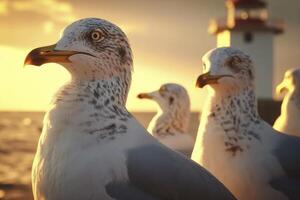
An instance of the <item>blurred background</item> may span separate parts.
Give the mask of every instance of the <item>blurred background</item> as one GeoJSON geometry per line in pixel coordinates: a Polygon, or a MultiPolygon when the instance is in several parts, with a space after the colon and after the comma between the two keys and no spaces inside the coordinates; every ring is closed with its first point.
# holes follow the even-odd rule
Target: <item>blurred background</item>
{"type": "MultiPolygon", "coordinates": [[[[38,47],[56,43],[65,26],[78,19],[88,17],[96,17],[106,19],[120,26],[128,36],[133,50],[134,60],[134,70],[132,84],[127,104],[127,108],[146,126],[156,110],[156,103],[149,101],[142,101],[136,98],[138,93],[152,91],[158,89],[162,83],[171,82],[178,83],[186,87],[190,95],[193,115],[190,133],[195,134],[198,126],[198,114],[201,110],[206,91],[195,88],[195,80],[202,71],[201,57],[206,51],[217,46],[218,30],[211,30],[213,24],[212,19],[222,17],[226,20],[229,9],[224,0],[167,0],[163,1],[157,0],[148,1],[130,0],[125,1],[119,0],[104,1],[98,0],[0,0],[0,125],[0,199],[31,199],[30,178],[31,163],[41,129],[43,115],[55,91],[70,78],[66,70],[56,64],[47,64],[40,68],[30,66],[23,69],[23,62],[26,55],[31,49],[38,47]],[[212,35],[208,31],[209,26],[211,31],[212,35]]],[[[273,55],[268,59],[272,60],[272,70],[267,70],[263,76],[274,86],[281,81],[284,72],[289,68],[298,67],[300,36],[300,2],[296,0],[283,1],[279,0],[266,0],[264,9],[268,9],[268,14],[263,19],[278,19],[282,23],[275,25],[282,30],[279,35],[274,30],[268,31],[277,35],[265,51],[272,51],[273,55]]],[[[242,19],[247,20],[252,16],[241,14],[242,19]]],[[[246,29],[251,29],[255,36],[256,27],[246,27],[246,29]]],[[[224,28],[230,30],[235,28],[226,24],[224,28]]],[[[223,25],[217,21],[217,28],[223,25]]],[[[244,2],[250,2],[253,0],[240,0],[244,2]]],[[[231,0],[236,4],[239,0],[231,0]]],[[[274,114],[279,114],[277,109],[274,114]]],[[[275,100],[281,98],[275,96],[275,100]]]]}

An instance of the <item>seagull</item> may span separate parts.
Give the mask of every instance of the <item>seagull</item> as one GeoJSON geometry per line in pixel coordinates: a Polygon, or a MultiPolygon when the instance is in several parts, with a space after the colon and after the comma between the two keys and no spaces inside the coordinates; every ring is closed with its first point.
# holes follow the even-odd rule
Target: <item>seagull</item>
{"type": "Polygon", "coordinates": [[[285,72],[284,80],[278,85],[276,89],[276,93],[279,94],[286,92],[284,99],[281,106],[281,114],[275,122],[273,126],[273,128],[281,132],[283,132],[291,135],[300,136],[300,126],[299,122],[300,114],[300,69],[291,69],[285,72]]]}
{"type": "Polygon", "coordinates": [[[254,67],[251,58],[245,53],[235,48],[229,47],[223,47],[214,49],[206,53],[203,58],[203,69],[204,73],[197,78],[197,86],[201,88],[207,86],[208,92],[208,96],[202,112],[201,121],[198,131],[196,142],[191,158],[204,167],[220,180],[235,196],[239,200],[263,200],[270,199],[275,200],[300,199],[300,138],[279,133],[264,121],[260,117],[257,110],[257,102],[255,94],[254,81],[254,67]]]}
{"type": "Polygon", "coordinates": [[[188,157],[191,155],[194,145],[194,141],[190,134],[188,134],[189,125],[190,117],[190,100],[187,92],[185,88],[178,84],[173,83],[169,83],[161,86],[159,90],[149,93],[140,93],[137,98],[144,99],[150,99],[156,101],[159,106],[159,111],[156,115],[151,121],[148,127],[148,131],[163,144],[172,149],[176,151],[180,152],[188,157]]]}
{"type": "Polygon", "coordinates": [[[106,200],[121,199],[125,200],[186,199],[235,199],[229,191],[213,176],[198,164],[171,150],[160,143],[148,133],[126,109],[125,105],[131,81],[131,73],[133,64],[131,49],[127,37],[119,27],[103,19],[91,18],[85,18],[77,21],[68,26],[64,31],[61,39],[53,45],[32,50],[25,59],[25,65],[33,65],[40,66],[46,63],[58,63],[67,69],[71,75],[71,80],[56,93],[44,118],[44,123],[33,164],[32,171],[33,192],[35,200],[106,200]]]}

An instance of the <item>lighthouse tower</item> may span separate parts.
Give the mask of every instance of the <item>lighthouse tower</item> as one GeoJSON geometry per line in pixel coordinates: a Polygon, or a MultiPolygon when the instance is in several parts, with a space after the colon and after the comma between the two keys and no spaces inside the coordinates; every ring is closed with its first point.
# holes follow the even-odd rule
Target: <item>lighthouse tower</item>
{"type": "Polygon", "coordinates": [[[256,92],[259,99],[271,99],[273,96],[273,85],[274,69],[273,60],[274,38],[275,35],[280,34],[284,32],[284,27],[282,21],[269,20],[268,17],[267,4],[260,0],[226,0],[227,13],[227,17],[211,21],[209,27],[209,32],[217,37],[217,47],[231,46],[236,47],[248,53],[253,59],[255,65],[256,77],[256,92]]]}

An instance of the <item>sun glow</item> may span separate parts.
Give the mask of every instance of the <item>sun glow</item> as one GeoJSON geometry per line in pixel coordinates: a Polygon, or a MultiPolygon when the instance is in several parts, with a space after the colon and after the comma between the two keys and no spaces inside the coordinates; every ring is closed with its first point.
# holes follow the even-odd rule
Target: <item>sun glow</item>
{"type": "Polygon", "coordinates": [[[4,46],[0,46],[1,62],[0,72],[1,76],[0,93],[1,91],[0,106],[0,110],[45,110],[54,92],[65,82],[69,79],[69,75],[65,69],[56,64],[48,64],[42,68],[29,66],[24,68],[22,68],[25,57],[29,50],[23,49],[18,49],[4,46]]]}
{"type": "Polygon", "coordinates": [[[0,14],[4,15],[7,14],[8,10],[8,1],[6,0],[2,1],[0,3],[0,14]]]}
{"type": "MultiPolygon", "coordinates": [[[[5,46],[0,46],[1,62],[3,63],[0,68],[1,79],[0,90],[1,95],[0,102],[0,110],[33,110],[42,111],[46,109],[53,95],[70,77],[69,73],[61,66],[57,64],[47,64],[40,67],[29,66],[22,68],[25,57],[30,50],[13,48],[5,46]]],[[[170,72],[167,68],[154,66],[164,66],[164,63],[146,64],[146,60],[140,59],[136,61],[131,88],[127,104],[128,109],[134,111],[152,111],[156,110],[156,104],[150,101],[143,101],[137,98],[136,97],[138,93],[156,90],[164,83],[169,82],[181,83],[187,88],[192,99],[199,99],[201,91],[194,86],[194,79],[196,78],[197,74],[192,78],[178,70],[181,66],[174,66],[174,71],[170,72]]],[[[198,101],[192,105],[193,110],[198,110],[200,108],[198,101]]]]}
{"type": "MultiPolygon", "coordinates": [[[[102,2],[100,7],[87,9],[67,1],[53,0],[30,0],[26,1],[8,0],[0,0],[0,14],[2,26],[0,37],[0,57],[1,61],[0,70],[1,77],[0,92],[0,110],[28,110],[45,111],[53,95],[70,77],[69,73],[62,67],[57,64],[47,64],[41,67],[30,66],[22,68],[25,57],[30,50],[37,47],[52,44],[58,41],[60,31],[70,23],[80,18],[91,17],[103,18],[118,24],[127,35],[132,46],[134,58],[134,69],[132,81],[127,103],[127,108],[132,111],[156,111],[156,103],[149,101],[143,101],[136,98],[138,93],[157,90],[163,84],[170,82],[181,84],[188,90],[191,100],[192,110],[201,110],[203,91],[195,88],[195,80],[201,72],[201,54],[197,44],[199,37],[197,30],[193,36],[193,30],[180,28],[182,26],[193,27],[192,22],[178,21],[174,25],[168,20],[154,21],[152,14],[148,12],[150,19],[137,19],[136,14],[141,15],[139,8],[133,15],[127,12],[123,12],[123,8],[108,9],[111,5],[102,2]],[[183,35],[190,35],[189,40],[184,39],[183,35]],[[197,37],[197,42],[192,39],[197,37]]],[[[87,5],[82,2],[82,6],[87,5]]]]}
{"type": "Polygon", "coordinates": [[[48,34],[52,33],[54,29],[54,25],[52,21],[46,21],[43,25],[44,32],[47,34],[48,34]]]}

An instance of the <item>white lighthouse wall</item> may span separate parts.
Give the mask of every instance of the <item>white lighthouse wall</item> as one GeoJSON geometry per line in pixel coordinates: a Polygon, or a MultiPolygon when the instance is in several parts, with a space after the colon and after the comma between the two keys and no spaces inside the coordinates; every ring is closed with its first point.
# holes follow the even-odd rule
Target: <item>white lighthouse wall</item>
{"type": "Polygon", "coordinates": [[[222,33],[218,34],[217,39],[217,47],[231,46],[239,48],[243,50],[249,54],[254,62],[255,67],[256,89],[257,96],[260,98],[269,98],[267,99],[273,98],[273,79],[274,75],[273,68],[273,39],[274,35],[270,32],[259,32],[261,31],[252,32],[253,38],[251,42],[246,42],[244,38],[244,32],[240,31],[223,31],[222,33]]]}

